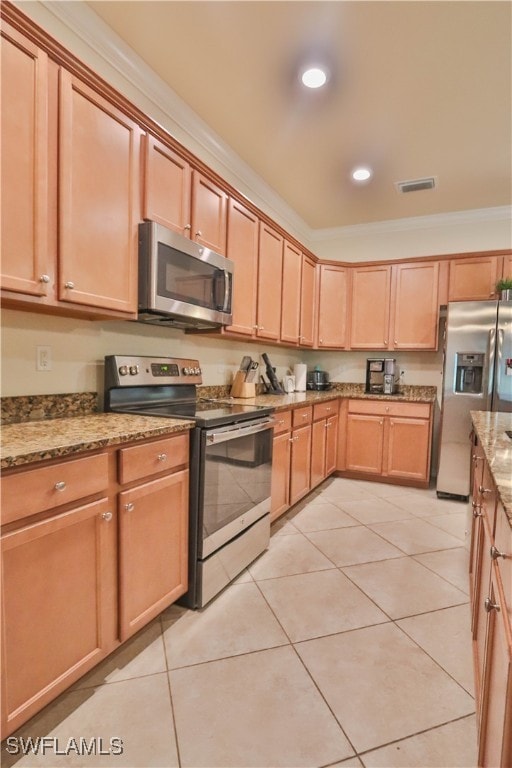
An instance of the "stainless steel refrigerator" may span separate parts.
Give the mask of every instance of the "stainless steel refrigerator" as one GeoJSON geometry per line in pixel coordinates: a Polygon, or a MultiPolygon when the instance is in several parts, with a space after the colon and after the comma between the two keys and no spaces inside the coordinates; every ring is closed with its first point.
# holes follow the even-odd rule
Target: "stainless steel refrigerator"
{"type": "Polygon", "coordinates": [[[470,491],[470,460],[469,437],[471,429],[470,411],[512,411],[512,301],[479,301],[475,302],[456,302],[448,304],[445,335],[441,433],[437,482],[437,496],[442,497],[468,498],[470,491]]]}

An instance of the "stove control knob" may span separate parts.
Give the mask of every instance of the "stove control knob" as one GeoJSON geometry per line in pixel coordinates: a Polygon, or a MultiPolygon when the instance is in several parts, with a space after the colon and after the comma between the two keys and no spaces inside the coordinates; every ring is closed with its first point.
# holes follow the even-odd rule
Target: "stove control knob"
{"type": "Polygon", "coordinates": [[[189,375],[190,373],[190,369],[187,367],[183,367],[182,372],[185,375],[189,375]]]}
{"type": "Polygon", "coordinates": [[[130,375],[137,375],[139,372],[139,366],[137,365],[132,365],[131,367],[130,365],[129,371],[130,375]]]}
{"type": "Polygon", "coordinates": [[[119,374],[122,376],[126,376],[128,373],[128,366],[124,365],[123,365],[119,367],[119,374]]]}

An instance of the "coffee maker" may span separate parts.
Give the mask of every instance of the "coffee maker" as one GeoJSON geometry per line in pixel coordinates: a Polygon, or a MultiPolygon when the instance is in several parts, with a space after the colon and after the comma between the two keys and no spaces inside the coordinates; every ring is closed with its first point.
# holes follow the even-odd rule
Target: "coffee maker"
{"type": "Polygon", "coordinates": [[[371,358],[367,359],[366,372],[366,381],[365,392],[368,394],[384,394],[389,395],[398,393],[399,371],[395,358],[371,358]]]}

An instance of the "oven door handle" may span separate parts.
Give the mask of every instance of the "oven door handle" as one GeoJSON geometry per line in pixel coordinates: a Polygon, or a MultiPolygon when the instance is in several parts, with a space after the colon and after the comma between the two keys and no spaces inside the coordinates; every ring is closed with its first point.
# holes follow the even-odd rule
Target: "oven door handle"
{"type": "Polygon", "coordinates": [[[273,419],[266,419],[261,421],[251,423],[243,426],[235,425],[219,430],[210,430],[206,432],[206,441],[207,445],[212,445],[235,439],[267,430],[273,427],[273,419]]]}

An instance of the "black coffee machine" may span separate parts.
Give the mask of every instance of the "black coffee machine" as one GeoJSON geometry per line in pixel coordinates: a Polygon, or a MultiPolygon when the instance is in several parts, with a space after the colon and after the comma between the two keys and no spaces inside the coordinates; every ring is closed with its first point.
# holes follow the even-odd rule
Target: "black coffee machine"
{"type": "Polygon", "coordinates": [[[394,394],[398,393],[399,369],[395,358],[372,358],[367,360],[366,371],[366,381],[365,392],[368,394],[394,394]]]}

